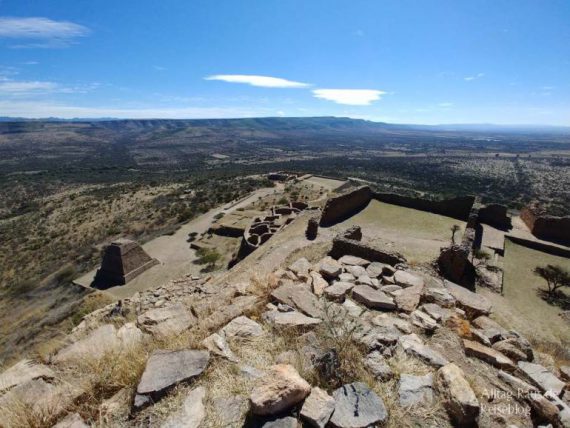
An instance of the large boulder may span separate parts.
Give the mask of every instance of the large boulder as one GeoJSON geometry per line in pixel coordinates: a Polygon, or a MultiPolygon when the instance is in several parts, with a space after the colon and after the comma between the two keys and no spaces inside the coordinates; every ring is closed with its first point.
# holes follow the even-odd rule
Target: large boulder
{"type": "Polygon", "coordinates": [[[300,414],[302,419],[306,421],[308,425],[317,428],[324,428],[328,422],[335,408],[335,400],[325,391],[315,386],[303,404],[300,414]]]}
{"type": "Polygon", "coordinates": [[[452,421],[458,426],[465,427],[476,426],[480,410],[480,405],[474,392],[465,377],[461,369],[453,363],[449,363],[438,370],[435,377],[435,387],[443,400],[443,404],[452,421]]]}
{"type": "Polygon", "coordinates": [[[293,366],[286,364],[280,364],[270,367],[266,375],[259,379],[253,389],[250,396],[251,410],[254,414],[261,415],[275,415],[292,407],[304,400],[311,393],[311,387],[298,373],[293,366]]]}
{"type": "Polygon", "coordinates": [[[335,409],[329,423],[334,427],[339,428],[361,428],[379,425],[383,424],[388,418],[388,413],[382,399],[365,384],[360,382],[344,385],[333,392],[333,396],[335,401],[335,409]]]}
{"type": "Polygon", "coordinates": [[[203,387],[197,387],[188,393],[180,409],[169,416],[161,426],[161,428],[199,428],[206,415],[204,401],[206,394],[206,389],[203,387]]]}
{"type": "Polygon", "coordinates": [[[135,410],[143,407],[161,398],[170,389],[180,383],[188,381],[200,375],[206,368],[210,359],[210,355],[208,351],[195,350],[180,350],[176,351],[164,350],[157,350],[152,353],[148,360],[144,371],[137,387],[134,404],[135,410]]]}

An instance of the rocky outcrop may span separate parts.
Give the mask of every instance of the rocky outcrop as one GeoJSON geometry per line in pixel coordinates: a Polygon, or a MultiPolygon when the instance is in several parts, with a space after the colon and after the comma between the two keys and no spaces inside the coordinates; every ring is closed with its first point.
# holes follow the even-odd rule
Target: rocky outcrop
{"type": "Polygon", "coordinates": [[[320,226],[326,227],[331,226],[348,218],[366,207],[372,198],[372,190],[367,186],[363,186],[356,189],[335,197],[329,198],[327,201],[322,213],[320,221],[320,226]]]}

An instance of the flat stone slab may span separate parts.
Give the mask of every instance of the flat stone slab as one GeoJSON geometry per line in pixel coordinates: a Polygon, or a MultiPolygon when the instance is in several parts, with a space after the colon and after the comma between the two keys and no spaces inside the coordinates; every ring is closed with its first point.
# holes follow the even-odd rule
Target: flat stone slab
{"type": "Polygon", "coordinates": [[[289,268],[295,274],[300,277],[304,276],[305,277],[307,276],[311,267],[311,263],[305,258],[304,257],[295,261],[289,268]]]}
{"type": "Polygon", "coordinates": [[[507,330],[502,327],[498,323],[486,316],[479,316],[472,321],[472,324],[478,328],[489,339],[491,343],[494,343],[510,336],[507,330]]]}
{"type": "Polygon", "coordinates": [[[369,286],[363,285],[359,285],[352,288],[352,295],[353,299],[369,308],[374,309],[392,310],[397,309],[393,299],[384,293],[369,286]]]}
{"type": "Polygon", "coordinates": [[[418,307],[423,292],[424,284],[408,287],[401,290],[395,295],[394,300],[399,310],[409,313],[413,312],[418,307]]]}
{"type": "MultiPolygon", "coordinates": [[[[197,350],[181,350],[177,351],[161,350],[156,350],[149,358],[142,376],[137,388],[137,394],[140,396],[147,396],[155,401],[160,398],[171,388],[178,384],[192,379],[201,374],[205,369],[209,363],[210,355],[209,351],[197,350]]],[[[135,399],[135,403],[149,404],[143,397],[139,397],[139,400],[135,399]]]]}
{"type": "Polygon", "coordinates": [[[398,341],[399,344],[405,352],[409,354],[421,359],[431,365],[438,367],[448,364],[448,360],[436,351],[423,344],[420,338],[415,334],[401,336],[398,341]]]}
{"type": "Polygon", "coordinates": [[[502,370],[513,371],[515,368],[514,362],[499,352],[478,342],[463,339],[463,343],[466,355],[480,359],[502,370]]]}
{"type": "Polygon", "coordinates": [[[39,379],[50,380],[56,377],[55,376],[54,372],[48,367],[42,364],[38,364],[28,359],[24,359],[9,368],[0,374],[0,394],[10,389],[35,379],[39,379]]]}
{"type": "Polygon", "coordinates": [[[433,376],[431,373],[423,376],[418,376],[407,374],[403,374],[400,376],[399,387],[399,402],[402,407],[406,407],[424,404],[431,404],[434,398],[432,385],[433,383],[433,376]]]}
{"type": "Polygon", "coordinates": [[[565,387],[565,383],[559,379],[550,371],[541,365],[522,361],[519,361],[517,365],[527,378],[531,380],[542,392],[550,391],[560,397],[565,387]]]}
{"type": "Polygon", "coordinates": [[[319,264],[319,272],[325,279],[330,280],[336,279],[342,272],[342,265],[331,257],[325,257],[319,264]]]}
{"type": "Polygon", "coordinates": [[[434,331],[438,326],[437,322],[432,318],[424,312],[419,310],[414,310],[410,315],[410,319],[412,324],[428,332],[434,331]]]}
{"type": "Polygon", "coordinates": [[[444,281],[444,285],[450,293],[456,300],[456,305],[465,311],[468,318],[473,319],[483,315],[489,315],[493,307],[487,299],[482,296],[472,292],[461,286],[448,281],[444,281]]]}
{"type": "Polygon", "coordinates": [[[219,426],[224,427],[229,426],[237,426],[241,419],[248,409],[248,402],[247,397],[236,395],[235,396],[223,397],[214,399],[212,405],[214,412],[214,420],[215,426],[219,426]]]}
{"type": "Polygon", "coordinates": [[[137,323],[140,328],[154,336],[161,337],[178,334],[187,329],[196,322],[196,318],[192,314],[182,303],[175,303],[175,304],[164,308],[152,309],[138,316],[137,323]]]}
{"type": "Polygon", "coordinates": [[[272,291],[271,297],[277,301],[295,308],[307,315],[316,318],[322,317],[323,313],[322,307],[318,299],[305,285],[297,284],[285,284],[272,291]]]}
{"type": "Polygon", "coordinates": [[[328,287],[324,290],[324,294],[328,299],[339,302],[343,302],[346,295],[356,284],[350,282],[346,282],[336,281],[332,285],[328,287]]]}
{"type": "Polygon", "coordinates": [[[344,255],[338,260],[341,264],[346,265],[360,266],[364,267],[368,266],[371,262],[370,261],[356,256],[348,255],[344,255]]]}
{"type": "Polygon", "coordinates": [[[161,428],[199,428],[200,425],[205,418],[206,412],[204,404],[204,400],[206,395],[206,389],[203,387],[197,387],[188,393],[187,397],[185,398],[181,408],[177,411],[169,416],[161,426],[161,428]]]}
{"type": "Polygon", "coordinates": [[[424,290],[422,298],[425,302],[429,303],[433,303],[445,308],[451,308],[455,306],[456,300],[450,292],[445,288],[436,288],[424,287],[424,290]]]}
{"type": "Polygon", "coordinates": [[[263,318],[277,326],[309,326],[319,324],[322,322],[320,319],[309,317],[299,312],[295,311],[286,312],[272,311],[268,311],[263,314],[263,318]]]}
{"type": "Polygon", "coordinates": [[[245,339],[262,336],[264,333],[262,326],[258,323],[245,316],[239,316],[231,321],[222,328],[219,333],[227,338],[232,338],[245,339]]]}
{"type": "Polygon", "coordinates": [[[329,423],[334,427],[339,428],[363,428],[382,424],[388,419],[388,413],[384,404],[381,398],[365,384],[361,382],[357,382],[344,385],[333,392],[333,397],[335,401],[335,409],[329,423]]]}
{"type": "Polygon", "coordinates": [[[404,287],[404,288],[416,286],[419,287],[424,287],[424,282],[423,278],[417,275],[401,270],[397,270],[394,275],[394,280],[395,284],[404,287]]]}
{"type": "Polygon", "coordinates": [[[354,276],[356,278],[361,277],[359,276],[367,275],[366,270],[364,267],[360,266],[346,266],[345,268],[347,272],[354,276]]]}
{"type": "Polygon", "coordinates": [[[385,267],[390,266],[383,263],[377,262],[372,262],[366,269],[367,274],[372,278],[377,278],[381,276],[383,274],[385,267]]]}
{"type": "Polygon", "coordinates": [[[375,378],[383,381],[387,381],[393,378],[394,374],[392,370],[381,353],[378,351],[373,351],[366,356],[364,360],[364,364],[365,366],[375,378]]]}
{"type": "Polygon", "coordinates": [[[230,361],[234,362],[238,362],[239,358],[234,354],[224,336],[217,333],[214,333],[206,338],[202,343],[210,352],[221,357],[225,358],[230,361]]]}

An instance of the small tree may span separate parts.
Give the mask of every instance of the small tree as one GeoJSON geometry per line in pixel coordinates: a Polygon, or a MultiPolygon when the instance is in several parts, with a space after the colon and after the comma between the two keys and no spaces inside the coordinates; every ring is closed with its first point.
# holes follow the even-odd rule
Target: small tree
{"type": "Polygon", "coordinates": [[[548,289],[547,291],[548,299],[551,300],[555,297],[558,290],[563,287],[570,287],[570,273],[561,267],[550,264],[546,266],[538,266],[534,269],[534,273],[542,278],[546,281],[548,289]]]}
{"type": "Polygon", "coordinates": [[[451,240],[453,245],[455,245],[455,237],[456,233],[460,230],[460,226],[456,224],[450,228],[452,235],[451,240]]]}

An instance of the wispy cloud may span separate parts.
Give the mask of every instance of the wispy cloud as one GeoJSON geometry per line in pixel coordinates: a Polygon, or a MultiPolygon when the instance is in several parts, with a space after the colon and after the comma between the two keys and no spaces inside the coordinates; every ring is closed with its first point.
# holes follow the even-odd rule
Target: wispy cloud
{"type": "Polygon", "coordinates": [[[18,98],[56,93],[67,94],[87,93],[97,88],[100,85],[97,83],[93,83],[85,85],[76,85],[70,86],[66,85],[62,85],[58,83],[49,81],[32,81],[16,80],[8,78],[2,78],[0,75],[0,95],[12,98],[18,98]]]}
{"type": "Polygon", "coordinates": [[[254,75],[212,75],[205,77],[205,80],[212,80],[223,81],[231,83],[240,83],[258,87],[275,88],[302,88],[309,87],[309,84],[275,77],[254,75]]]}
{"type": "Polygon", "coordinates": [[[468,76],[464,77],[464,80],[467,81],[472,81],[478,79],[479,79],[485,76],[485,74],[483,73],[478,73],[478,74],[470,76],[468,76]]]}
{"type": "Polygon", "coordinates": [[[369,105],[373,102],[381,99],[381,96],[385,94],[386,92],[378,90],[368,89],[316,89],[312,91],[314,96],[314,97],[331,101],[339,104],[350,105],[369,105]]]}
{"type": "Polygon", "coordinates": [[[72,43],[77,38],[85,36],[91,31],[88,28],[72,22],[64,21],[56,21],[42,17],[0,17],[0,38],[11,39],[19,42],[9,47],[16,48],[30,48],[35,47],[42,48],[65,47],[72,43]]]}

